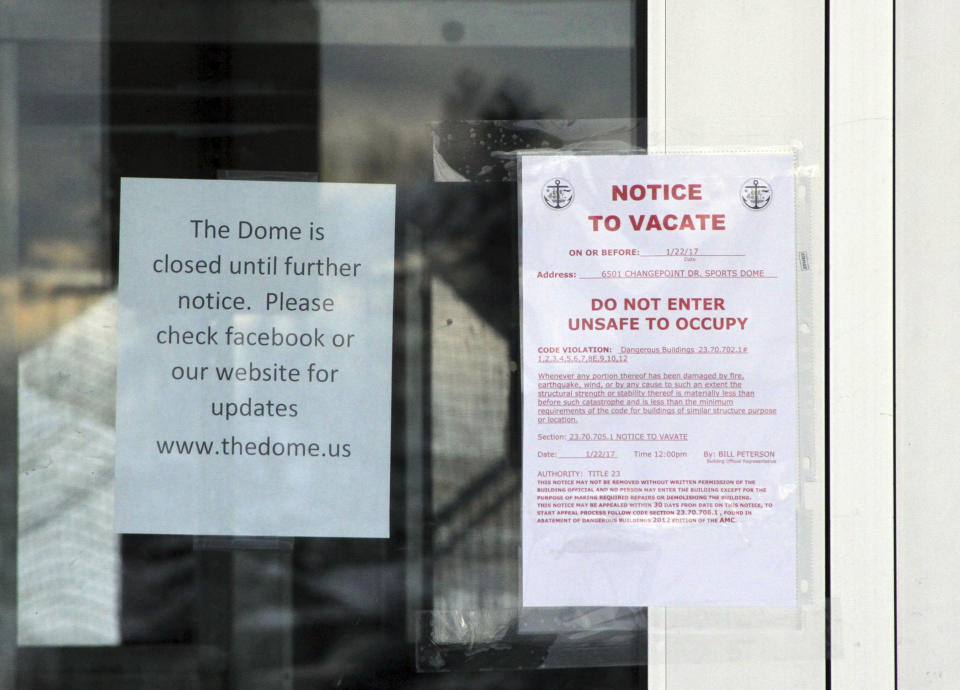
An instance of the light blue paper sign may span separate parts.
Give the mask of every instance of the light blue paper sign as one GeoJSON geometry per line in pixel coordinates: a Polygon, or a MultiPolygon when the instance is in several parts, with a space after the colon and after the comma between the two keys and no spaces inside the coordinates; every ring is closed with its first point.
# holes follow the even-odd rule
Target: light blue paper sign
{"type": "Polygon", "coordinates": [[[268,536],[387,537],[389,530],[389,485],[395,186],[389,185],[130,178],[121,184],[116,500],[117,532],[268,536]]]}

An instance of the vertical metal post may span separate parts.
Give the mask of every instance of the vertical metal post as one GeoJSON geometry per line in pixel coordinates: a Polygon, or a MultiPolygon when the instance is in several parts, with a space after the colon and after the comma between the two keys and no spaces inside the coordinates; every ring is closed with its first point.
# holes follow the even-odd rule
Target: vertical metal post
{"type": "Polygon", "coordinates": [[[0,394],[0,689],[15,687],[17,642],[17,492],[18,460],[17,427],[17,366],[18,346],[14,321],[17,285],[19,226],[18,191],[18,80],[16,43],[0,40],[0,315],[0,394]]]}
{"type": "Polygon", "coordinates": [[[406,563],[407,639],[415,642],[420,613],[425,605],[425,590],[424,545],[427,498],[425,464],[428,440],[424,432],[425,406],[424,390],[425,372],[425,338],[429,337],[425,309],[424,258],[422,248],[422,230],[413,223],[407,223],[404,232],[403,274],[405,322],[404,343],[404,385],[406,403],[404,409],[406,469],[405,477],[406,501],[405,529],[407,553],[406,563]]]}
{"type": "Polygon", "coordinates": [[[294,621],[292,602],[292,550],[240,550],[233,553],[232,643],[230,662],[231,687],[237,690],[291,690],[293,683],[293,647],[292,632],[294,621]]]}

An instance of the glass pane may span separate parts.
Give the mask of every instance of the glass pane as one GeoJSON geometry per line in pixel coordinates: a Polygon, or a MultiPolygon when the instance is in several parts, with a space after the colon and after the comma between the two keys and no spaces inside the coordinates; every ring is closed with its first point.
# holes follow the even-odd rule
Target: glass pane
{"type": "MultiPolygon", "coordinates": [[[[514,152],[521,148],[593,146],[612,137],[623,146],[645,145],[644,4],[627,0],[519,1],[240,1],[44,0],[15,10],[0,46],[0,172],[5,220],[0,271],[4,318],[2,398],[11,448],[2,478],[4,568],[6,605],[17,607],[0,663],[20,687],[298,687],[643,687],[645,611],[572,612],[574,626],[520,615],[517,240],[514,152]],[[119,183],[121,177],[311,180],[397,184],[390,539],[235,539],[193,535],[116,535],[113,527],[119,183]]],[[[173,420],[179,410],[157,410],[173,420]]]]}

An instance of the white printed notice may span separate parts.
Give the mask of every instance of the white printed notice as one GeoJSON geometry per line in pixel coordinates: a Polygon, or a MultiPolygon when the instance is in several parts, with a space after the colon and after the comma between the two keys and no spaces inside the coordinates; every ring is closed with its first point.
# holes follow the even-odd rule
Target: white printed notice
{"type": "Polygon", "coordinates": [[[522,162],[523,605],[528,606],[793,606],[796,595],[796,366],[794,173],[790,155],[523,155],[522,162]]]}
{"type": "Polygon", "coordinates": [[[128,178],[121,183],[116,496],[116,527],[119,532],[270,536],[388,537],[389,527],[392,323],[395,188],[391,185],[128,178]]]}

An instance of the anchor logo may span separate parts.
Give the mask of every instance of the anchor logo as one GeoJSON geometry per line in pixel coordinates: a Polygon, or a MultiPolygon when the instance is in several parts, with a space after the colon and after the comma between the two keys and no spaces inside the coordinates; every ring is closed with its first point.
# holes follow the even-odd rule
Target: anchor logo
{"type": "Polygon", "coordinates": [[[557,210],[565,209],[572,203],[574,196],[574,191],[572,185],[567,181],[561,178],[553,178],[545,184],[542,190],[542,198],[548,207],[557,210]]]}
{"type": "Polygon", "coordinates": [[[744,182],[740,189],[740,198],[743,204],[750,210],[761,210],[770,204],[772,197],[772,190],[770,185],[764,180],[760,178],[751,178],[744,182]]]}

